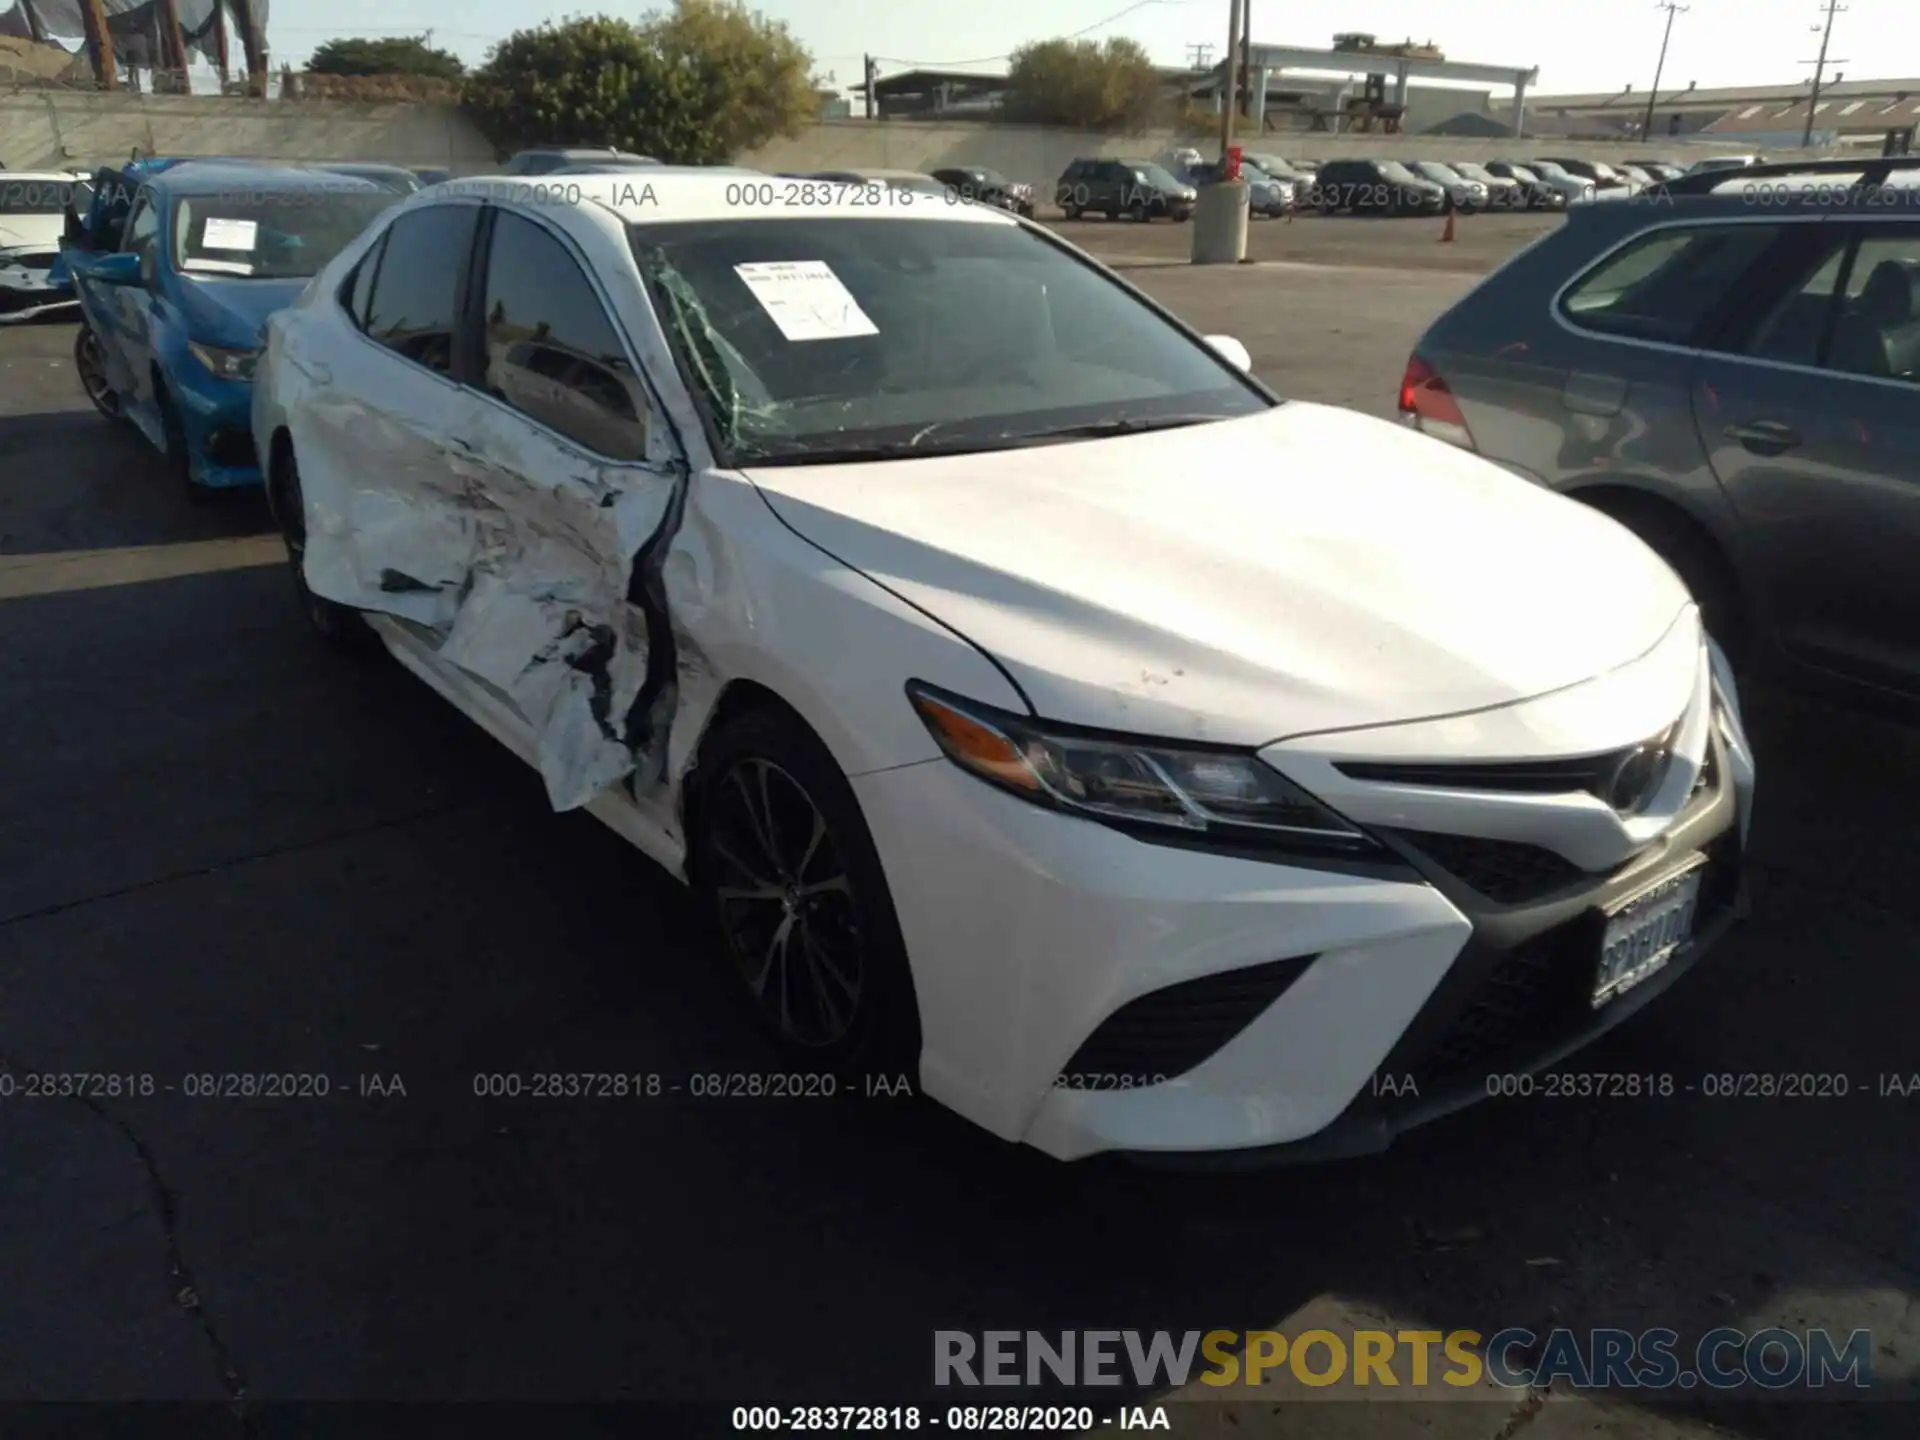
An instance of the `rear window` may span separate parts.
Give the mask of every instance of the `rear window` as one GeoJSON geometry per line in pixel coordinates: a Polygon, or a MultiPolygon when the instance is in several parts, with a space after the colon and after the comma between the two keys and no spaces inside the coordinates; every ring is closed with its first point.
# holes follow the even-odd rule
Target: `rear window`
{"type": "Polygon", "coordinates": [[[1688,343],[1696,336],[1705,320],[1732,291],[1781,234],[1781,226],[1765,224],[1730,224],[1667,228],[1648,232],[1606,258],[1570,287],[1561,301],[1562,314],[1574,325],[1590,331],[1677,344],[1688,343]]]}

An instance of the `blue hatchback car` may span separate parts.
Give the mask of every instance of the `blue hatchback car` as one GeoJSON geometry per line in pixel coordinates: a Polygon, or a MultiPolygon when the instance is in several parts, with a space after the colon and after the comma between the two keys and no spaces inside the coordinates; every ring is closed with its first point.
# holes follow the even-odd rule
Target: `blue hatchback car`
{"type": "Polygon", "coordinates": [[[75,347],[75,364],[90,397],[105,416],[130,421],[162,453],[191,496],[262,483],[250,433],[252,375],[264,321],[298,295],[306,283],[381,212],[405,197],[369,181],[336,174],[214,161],[177,163],[142,173],[115,250],[105,253],[70,245],[63,252],[85,316],[75,347]]]}

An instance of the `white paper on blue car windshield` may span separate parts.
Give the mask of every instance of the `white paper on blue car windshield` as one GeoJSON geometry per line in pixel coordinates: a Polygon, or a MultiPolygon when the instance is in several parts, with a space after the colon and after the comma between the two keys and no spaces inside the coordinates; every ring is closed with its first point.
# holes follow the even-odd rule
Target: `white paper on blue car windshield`
{"type": "Polygon", "coordinates": [[[876,335],[880,332],[826,261],[808,261],[745,263],[733,267],[787,340],[797,342],[876,335]]]}
{"type": "Polygon", "coordinates": [[[249,252],[257,247],[258,225],[255,221],[212,217],[205,220],[200,247],[207,250],[249,252]]]}

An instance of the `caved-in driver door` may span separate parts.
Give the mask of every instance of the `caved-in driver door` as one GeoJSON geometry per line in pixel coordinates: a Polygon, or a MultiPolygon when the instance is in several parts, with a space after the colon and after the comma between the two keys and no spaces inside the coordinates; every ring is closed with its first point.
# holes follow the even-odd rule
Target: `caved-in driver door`
{"type": "Polygon", "coordinates": [[[493,210],[479,272],[483,349],[470,433],[453,437],[489,520],[491,543],[476,557],[458,614],[437,659],[483,681],[507,698],[536,737],[539,765],[554,809],[575,809],[631,773],[653,739],[649,705],[660,682],[653,665],[670,653],[663,623],[636,583],[636,559],[668,520],[686,468],[670,432],[656,421],[649,396],[603,297],[569,243],[544,224],[508,210],[493,210]]]}

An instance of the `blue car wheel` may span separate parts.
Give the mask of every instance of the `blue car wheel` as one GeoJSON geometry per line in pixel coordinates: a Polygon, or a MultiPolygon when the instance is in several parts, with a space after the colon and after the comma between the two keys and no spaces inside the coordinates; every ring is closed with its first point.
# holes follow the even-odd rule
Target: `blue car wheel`
{"type": "Polygon", "coordinates": [[[120,398],[111,385],[106,372],[104,352],[98,337],[91,327],[83,323],[79,328],[75,341],[74,360],[76,371],[89,398],[103,416],[109,419],[118,419],[121,415],[120,398]]]}

